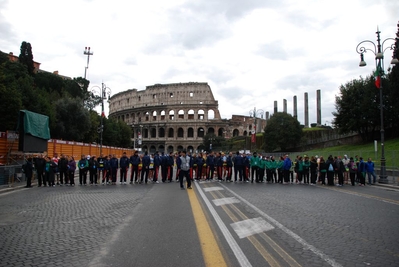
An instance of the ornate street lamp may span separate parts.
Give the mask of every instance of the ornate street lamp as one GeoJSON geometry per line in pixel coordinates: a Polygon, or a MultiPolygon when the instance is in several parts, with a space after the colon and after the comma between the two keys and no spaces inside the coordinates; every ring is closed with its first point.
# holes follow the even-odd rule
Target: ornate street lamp
{"type": "MultiPolygon", "coordinates": [[[[377,26],[377,44],[369,40],[365,40],[359,43],[356,48],[357,53],[359,53],[361,61],[360,60],[359,66],[362,67],[366,66],[366,62],[364,60],[364,55],[367,51],[371,51],[375,56],[376,69],[375,73],[376,79],[375,86],[379,89],[380,97],[380,116],[381,124],[380,128],[381,138],[381,166],[379,183],[388,183],[386,172],[386,163],[384,145],[384,133],[383,110],[383,104],[382,83],[381,78],[384,74],[384,54],[387,49],[394,51],[392,59],[390,64],[398,64],[399,62],[396,56],[395,51],[395,38],[387,38],[381,42],[380,37],[380,32],[377,26]],[[391,45],[384,48],[384,44],[388,41],[394,41],[391,45]],[[367,48],[363,46],[368,44],[372,48],[367,48]]],[[[399,37],[397,37],[396,40],[397,41],[399,37]]]]}
{"type": "Polygon", "coordinates": [[[98,86],[93,86],[93,87],[92,90],[91,90],[93,94],[98,94],[101,98],[101,113],[100,126],[98,130],[98,132],[100,135],[100,154],[102,154],[102,150],[103,134],[103,118],[105,117],[104,108],[104,100],[110,100],[111,90],[108,86],[107,88],[106,86],[103,82],[101,88],[98,86]],[[100,91],[98,91],[95,89],[93,89],[94,88],[96,88],[100,91]],[[108,98],[107,96],[108,94],[108,98]]]}
{"type": "Polygon", "coordinates": [[[249,111],[249,115],[254,118],[254,128],[251,133],[252,135],[251,141],[252,143],[256,143],[257,123],[256,122],[257,117],[260,117],[262,120],[263,118],[264,111],[262,109],[256,110],[256,107],[254,107],[254,109],[249,111]]]}

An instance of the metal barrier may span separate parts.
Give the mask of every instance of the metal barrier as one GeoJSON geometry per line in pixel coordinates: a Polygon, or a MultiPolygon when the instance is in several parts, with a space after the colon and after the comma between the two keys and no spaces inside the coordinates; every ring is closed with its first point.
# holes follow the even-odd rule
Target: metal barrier
{"type": "Polygon", "coordinates": [[[11,187],[17,184],[21,184],[25,182],[25,176],[22,171],[22,165],[7,165],[5,166],[0,166],[0,186],[5,185],[9,185],[7,186],[11,187]]]}

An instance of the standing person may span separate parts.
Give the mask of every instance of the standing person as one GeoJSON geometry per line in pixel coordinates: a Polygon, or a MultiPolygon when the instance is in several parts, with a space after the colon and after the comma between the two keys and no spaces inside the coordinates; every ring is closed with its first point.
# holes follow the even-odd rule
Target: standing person
{"type": "Polygon", "coordinates": [[[173,152],[170,152],[168,157],[167,158],[167,176],[168,182],[172,182],[173,172],[174,166],[175,162],[174,164],[174,159],[173,152]]]}
{"type": "Polygon", "coordinates": [[[327,170],[327,177],[328,185],[330,186],[334,186],[334,175],[335,171],[334,166],[334,161],[332,155],[330,155],[327,160],[326,162],[327,170]]]}
{"type": "Polygon", "coordinates": [[[243,176],[243,158],[241,154],[237,150],[236,155],[233,160],[234,166],[234,182],[237,182],[237,174],[238,176],[238,181],[241,182],[242,182],[243,176]]]}
{"type": "Polygon", "coordinates": [[[338,178],[338,186],[343,186],[344,182],[344,175],[343,175],[345,171],[345,167],[343,161],[342,161],[340,156],[338,156],[336,160],[336,164],[337,166],[336,171],[338,178]]]}
{"type": "Polygon", "coordinates": [[[326,161],[325,161],[323,156],[320,156],[319,165],[318,170],[319,168],[320,174],[319,178],[320,180],[322,185],[325,185],[325,180],[327,172],[328,167],[326,163],[326,161]]]}
{"type": "Polygon", "coordinates": [[[344,163],[345,170],[343,174],[344,178],[344,183],[348,184],[349,182],[349,164],[350,160],[347,155],[344,155],[344,158],[342,159],[343,165],[344,163]]]}
{"type": "MultiPolygon", "coordinates": [[[[278,175],[278,179],[277,183],[283,184],[284,180],[284,168],[283,170],[284,162],[284,158],[282,155],[279,159],[279,160],[276,164],[277,171],[278,175]]],[[[288,172],[288,177],[289,175],[289,170],[288,172]]]]}
{"type": "Polygon", "coordinates": [[[133,180],[136,184],[138,180],[138,168],[140,161],[139,154],[138,156],[138,151],[134,151],[134,154],[130,157],[131,171],[130,184],[134,183],[133,182],[133,180]]]}
{"type": "Polygon", "coordinates": [[[103,183],[105,172],[105,159],[103,154],[101,153],[99,158],[97,158],[98,166],[98,177],[103,183]]]}
{"type": "Polygon", "coordinates": [[[213,179],[214,173],[214,159],[213,152],[210,152],[207,156],[206,161],[207,169],[207,173],[206,180],[209,181],[213,179]]]}
{"type": "Polygon", "coordinates": [[[227,172],[226,181],[228,182],[232,182],[232,169],[233,165],[232,156],[233,158],[232,152],[229,152],[228,156],[226,158],[226,168],[227,172]]]}
{"type": "Polygon", "coordinates": [[[53,160],[48,157],[46,157],[46,165],[45,170],[47,179],[46,177],[46,179],[48,182],[49,187],[55,187],[55,175],[57,167],[57,165],[53,160]]]}
{"type": "Polygon", "coordinates": [[[350,179],[351,183],[352,186],[356,186],[355,185],[357,170],[357,165],[353,158],[354,157],[350,157],[350,160],[348,164],[349,170],[350,179]]]}
{"type": "Polygon", "coordinates": [[[41,187],[42,185],[46,186],[46,181],[44,173],[46,163],[45,159],[44,159],[42,154],[40,154],[35,160],[35,168],[37,173],[38,183],[38,187],[41,187]]]}
{"type": "Polygon", "coordinates": [[[61,187],[64,183],[64,176],[65,178],[65,184],[68,184],[68,172],[67,174],[68,168],[68,160],[63,153],[61,156],[58,162],[59,177],[60,181],[60,185],[61,187]]]}
{"type": "Polygon", "coordinates": [[[371,158],[368,158],[368,161],[366,163],[366,168],[368,179],[368,183],[369,185],[377,183],[376,182],[376,177],[374,169],[374,163],[371,158]],[[371,177],[373,177],[373,181],[372,182],[371,177]]]}
{"type": "Polygon", "coordinates": [[[110,166],[110,170],[112,185],[116,185],[117,177],[117,175],[119,164],[118,160],[115,154],[113,154],[112,157],[109,162],[110,166]]]}
{"type": "Polygon", "coordinates": [[[310,163],[309,158],[306,154],[304,157],[303,166],[303,172],[302,177],[303,175],[304,184],[309,184],[309,175],[310,163]]]}
{"type": "Polygon", "coordinates": [[[194,153],[190,161],[190,163],[192,166],[190,169],[190,175],[193,179],[198,180],[198,170],[197,155],[198,154],[194,153]]]}
{"type": "Polygon", "coordinates": [[[296,165],[297,173],[297,183],[302,184],[303,174],[304,171],[303,166],[303,160],[302,156],[298,156],[296,162],[295,167],[296,165]]]}
{"type": "Polygon", "coordinates": [[[159,155],[159,153],[160,152],[156,151],[154,157],[154,175],[153,182],[155,183],[159,183],[158,179],[159,175],[159,171],[161,163],[161,159],[159,155]]]}
{"type": "Polygon", "coordinates": [[[26,180],[27,183],[25,187],[27,188],[31,188],[32,187],[31,183],[33,174],[33,164],[32,159],[30,156],[26,161],[26,162],[22,167],[23,170],[25,174],[26,180]]]}
{"type": "Polygon", "coordinates": [[[141,177],[140,184],[141,184],[145,181],[145,185],[146,183],[147,185],[149,173],[150,158],[147,151],[146,150],[142,159],[142,166],[141,177]],[[145,180],[143,179],[145,175],[145,180]]]}
{"type": "Polygon", "coordinates": [[[358,185],[362,186],[365,186],[365,182],[366,168],[366,163],[364,162],[362,157],[359,158],[358,173],[360,173],[360,184],[358,185]]]}
{"type": "Polygon", "coordinates": [[[244,153],[243,156],[243,177],[244,181],[248,183],[249,181],[249,177],[250,161],[248,155],[244,153]]]}
{"type": "Polygon", "coordinates": [[[58,154],[59,153],[54,153],[54,157],[50,160],[57,166],[55,166],[54,175],[55,173],[56,184],[59,185],[60,185],[60,176],[59,167],[58,165],[60,157],[59,159],[58,154]]]}
{"type": "Polygon", "coordinates": [[[97,185],[98,181],[98,162],[95,155],[93,155],[89,160],[89,175],[90,185],[97,185]]]}
{"type": "Polygon", "coordinates": [[[111,169],[110,165],[110,161],[111,155],[104,157],[104,175],[102,179],[102,185],[108,185],[110,184],[109,180],[110,180],[111,169]]]}
{"type": "Polygon", "coordinates": [[[68,170],[69,182],[71,186],[75,186],[74,178],[75,174],[76,166],[76,162],[73,156],[70,156],[68,160],[68,170]]]}
{"type": "Polygon", "coordinates": [[[217,177],[219,182],[222,182],[223,178],[223,162],[222,157],[220,152],[218,152],[217,151],[216,156],[214,159],[214,163],[216,167],[217,177]]]}
{"type": "Polygon", "coordinates": [[[181,153],[179,150],[178,152],[175,156],[176,168],[176,182],[178,182],[180,177],[181,161],[180,157],[181,153]]]}
{"type": "Polygon", "coordinates": [[[258,173],[260,162],[259,163],[259,158],[257,154],[257,152],[253,152],[253,158],[252,156],[250,160],[251,178],[251,183],[253,183],[255,179],[256,184],[257,183],[259,182],[259,173],[258,173]]]}
{"type": "Polygon", "coordinates": [[[126,152],[123,152],[122,156],[119,160],[120,174],[120,184],[126,184],[128,168],[129,168],[129,159],[126,154],[126,152]]]}
{"type": "Polygon", "coordinates": [[[200,153],[197,158],[197,171],[196,175],[198,180],[201,180],[202,178],[203,172],[203,168],[204,162],[203,153],[200,153]]]}
{"type": "Polygon", "coordinates": [[[154,154],[151,154],[150,157],[149,172],[149,181],[154,182],[153,178],[154,180],[154,154]]]}
{"type": "Polygon", "coordinates": [[[269,160],[270,160],[269,164],[270,170],[271,182],[273,183],[277,183],[277,173],[276,171],[277,167],[277,163],[274,157],[272,156],[270,156],[269,160]]]}
{"type": "Polygon", "coordinates": [[[317,180],[317,166],[318,168],[317,159],[313,156],[312,155],[310,162],[310,183],[311,185],[315,185],[317,180]]]}
{"type": "Polygon", "coordinates": [[[167,179],[168,175],[168,163],[167,156],[163,151],[160,158],[161,162],[161,172],[162,182],[165,183],[167,179]]]}
{"type": "Polygon", "coordinates": [[[190,157],[186,155],[186,151],[184,150],[183,150],[180,155],[180,163],[181,161],[180,169],[180,175],[179,179],[180,183],[180,187],[181,189],[185,189],[183,183],[184,177],[186,178],[187,188],[188,189],[192,189],[191,184],[191,179],[189,174],[190,164],[190,157]]]}
{"type": "Polygon", "coordinates": [[[290,171],[292,166],[292,164],[291,160],[288,155],[285,155],[284,159],[283,168],[282,166],[284,177],[284,183],[282,184],[288,184],[289,182],[290,171]]]}
{"type": "Polygon", "coordinates": [[[79,173],[79,185],[86,185],[87,179],[87,171],[89,166],[87,158],[86,159],[85,155],[82,155],[81,158],[78,163],[79,173]]]}

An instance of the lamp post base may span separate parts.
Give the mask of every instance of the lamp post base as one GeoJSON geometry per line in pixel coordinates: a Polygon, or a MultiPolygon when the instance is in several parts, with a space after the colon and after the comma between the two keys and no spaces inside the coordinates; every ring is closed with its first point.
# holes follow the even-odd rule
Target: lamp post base
{"type": "Polygon", "coordinates": [[[378,178],[378,183],[384,184],[388,184],[389,182],[389,181],[387,177],[388,176],[380,176],[379,180],[378,178]]]}

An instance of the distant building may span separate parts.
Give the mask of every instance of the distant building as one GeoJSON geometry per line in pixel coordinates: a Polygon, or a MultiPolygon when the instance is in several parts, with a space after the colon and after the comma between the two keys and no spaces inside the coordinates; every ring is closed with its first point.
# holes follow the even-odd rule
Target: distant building
{"type": "MultiPolygon", "coordinates": [[[[213,134],[227,138],[238,136],[245,136],[250,134],[253,128],[254,119],[248,116],[241,116],[233,115],[232,119],[221,119],[218,107],[218,101],[215,100],[211,89],[207,83],[191,82],[187,83],[159,84],[147,86],[145,90],[139,91],[136,89],[131,89],[114,95],[110,98],[109,117],[124,121],[133,128],[133,141],[138,139],[142,142],[141,146],[142,150],[151,152],[160,151],[168,152],[186,149],[193,152],[209,149],[200,146],[203,141],[203,137],[207,134],[213,134]]],[[[257,118],[257,132],[263,131],[266,124],[266,120],[257,118]]]]}

